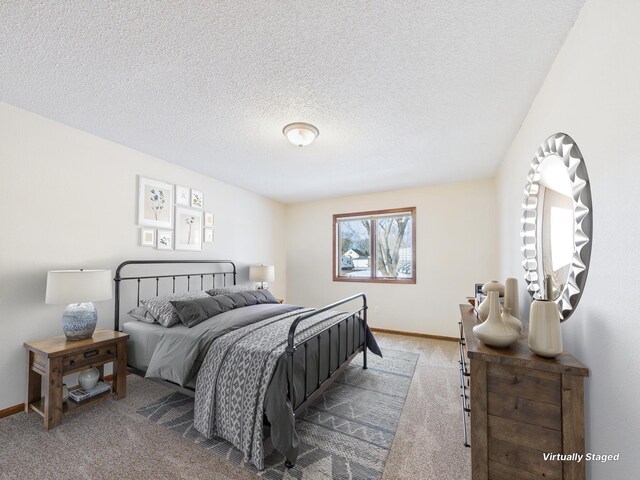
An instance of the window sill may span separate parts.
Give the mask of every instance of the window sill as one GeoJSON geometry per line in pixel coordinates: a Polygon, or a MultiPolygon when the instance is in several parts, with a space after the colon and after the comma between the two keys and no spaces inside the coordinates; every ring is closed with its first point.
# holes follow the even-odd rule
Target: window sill
{"type": "Polygon", "coordinates": [[[352,278],[340,277],[334,276],[333,281],[336,282],[366,283],[374,283],[397,284],[416,284],[416,278],[401,279],[369,278],[352,278]]]}

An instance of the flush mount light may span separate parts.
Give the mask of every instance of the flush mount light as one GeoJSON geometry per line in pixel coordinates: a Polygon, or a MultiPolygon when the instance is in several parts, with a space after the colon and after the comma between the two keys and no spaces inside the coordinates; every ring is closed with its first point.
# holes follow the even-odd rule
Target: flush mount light
{"type": "Polygon", "coordinates": [[[283,133],[292,144],[300,147],[310,145],[319,134],[319,130],[314,126],[310,124],[301,122],[287,124],[283,129],[283,133]]]}

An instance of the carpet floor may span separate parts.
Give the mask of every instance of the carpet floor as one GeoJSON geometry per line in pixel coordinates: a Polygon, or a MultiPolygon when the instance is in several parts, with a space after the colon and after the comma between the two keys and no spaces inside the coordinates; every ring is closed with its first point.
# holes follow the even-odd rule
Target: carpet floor
{"type": "MultiPolygon", "coordinates": [[[[107,400],[64,418],[62,425],[48,432],[43,429],[41,418],[35,414],[20,413],[0,420],[0,479],[44,478],[59,479],[70,477],[85,479],[241,479],[258,478],[246,469],[196,445],[189,439],[170,431],[165,427],[150,421],[137,412],[172,392],[168,388],[133,376],[128,376],[128,396],[119,402],[107,400]]],[[[382,479],[470,479],[469,449],[463,447],[457,374],[457,345],[453,342],[424,339],[377,333],[377,338],[382,348],[395,349],[419,354],[418,362],[397,427],[396,434],[384,467],[382,479]]]]}
{"type": "Polygon", "coordinates": [[[415,353],[384,348],[383,352],[384,358],[370,356],[367,371],[362,370],[362,355],[358,355],[345,370],[310,407],[296,417],[296,427],[300,440],[299,454],[295,466],[289,470],[284,466],[285,458],[273,448],[269,438],[265,441],[265,468],[260,472],[250,463],[244,461],[242,453],[222,438],[214,437],[208,440],[193,427],[194,401],[192,397],[177,392],[164,396],[138,412],[150,420],[180,434],[212,452],[246,468],[253,473],[270,480],[294,479],[315,480],[377,480],[381,478],[419,355],[415,353]]]}

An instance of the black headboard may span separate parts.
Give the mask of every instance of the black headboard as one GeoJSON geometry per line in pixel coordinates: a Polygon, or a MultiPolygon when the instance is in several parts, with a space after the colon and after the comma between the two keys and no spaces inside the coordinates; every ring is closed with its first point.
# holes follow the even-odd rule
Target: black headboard
{"type": "Polygon", "coordinates": [[[227,286],[227,276],[232,276],[232,285],[236,285],[236,278],[237,274],[235,265],[232,261],[226,260],[129,260],[122,263],[117,267],[114,278],[115,286],[115,290],[114,299],[115,303],[114,318],[114,330],[120,331],[120,320],[121,282],[126,281],[136,281],[137,295],[137,306],[140,306],[140,290],[142,281],[155,281],[155,294],[158,295],[160,282],[161,279],[171,279],[172,288],[172,292],[176,293],[176,278],[187,278],[186,290],[190,291],[192,278],[196,282],[199,277],[198,285],[200,289],[204,289],[205,278],[211,277],[213,286],[215,286],[216,278],[222,278],[222,285],[227,286]],[[205,265],[210,264],[223,265],[214,272],[167,273],[163,270],[162,274],[153,273],[154,267],[147,268],[144,276],[121,276],[122,270],[129,265],[148,265],[152,266],[183,265],[185,264],[196,265],[205,265]]]}

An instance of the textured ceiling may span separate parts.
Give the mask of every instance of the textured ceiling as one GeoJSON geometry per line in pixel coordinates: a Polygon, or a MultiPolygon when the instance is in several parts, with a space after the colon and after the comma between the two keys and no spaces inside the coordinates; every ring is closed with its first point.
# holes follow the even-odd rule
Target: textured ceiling
{"type": "Polygon", "coordinates": [[[227,1],[73,1],[1,0],[0,5],[0,100],[284,202],[487,177],[493,175],[579,12],[584,0],[420,1],[227,1]],[[312,123],[320,129],[320,136],[312,146],[300,148],[290,145],[281,132],[284,125],[298,120],[312,123]]]}

